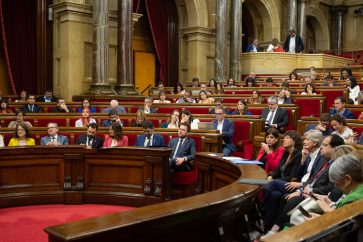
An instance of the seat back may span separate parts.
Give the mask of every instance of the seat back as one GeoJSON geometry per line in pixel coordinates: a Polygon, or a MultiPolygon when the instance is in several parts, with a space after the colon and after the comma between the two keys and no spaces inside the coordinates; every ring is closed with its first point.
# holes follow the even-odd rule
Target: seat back
{"type": "Polygon", "coordinates": [[[198,179],[198,172],[197,165],[194,161],[194,167],[192,171],[188,172],[175,172],[172,178],[172,183],[177,184],[188,185],[196,183],[198,179]]]}

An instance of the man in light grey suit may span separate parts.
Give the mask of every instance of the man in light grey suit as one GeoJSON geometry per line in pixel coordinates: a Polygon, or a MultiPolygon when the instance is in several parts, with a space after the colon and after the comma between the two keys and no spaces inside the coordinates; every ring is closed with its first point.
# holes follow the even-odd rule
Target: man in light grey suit
{"type": "Polygon", "coordinates": [[[48,135],[44,137],[41,138],[41,145],[50,145],[54,146],[63,145],[68,145],[69,143],[68,139],[66,136],[58,135],[59,128],[57,123],[55,123],[51,122],[47,124],[48,135]]]}

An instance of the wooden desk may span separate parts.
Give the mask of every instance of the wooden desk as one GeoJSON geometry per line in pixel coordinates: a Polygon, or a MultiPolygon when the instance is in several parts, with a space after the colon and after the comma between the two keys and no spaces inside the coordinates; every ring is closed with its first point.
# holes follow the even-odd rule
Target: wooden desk
{"type": "Polygon", "coordinates": [[[96,150],[88,150],[81,146],[62,146],[56,147],[34,146],[21,148],[13,147],[0,149],[0,207],[20,206],[25,205],[58,203],[71,204],[93,203],[130,205],[138,207],[161,202],[168,198],[169,192],[167,184],[169,174],[168,161],[171,149],[167,148],[157,148],[153,149],[130,147],[96,150]]]}
{"type": "Polygon", "coordinates": [[[206,241],[217,234],[219,229],[223,229],[225,238],[231,240],[235,235],[236,224],[242,219],[243,214],[250,210],[259,187],[254,185],[241,185],[236,182],[241,178],[266,178],[266,174],[260,167],[253,165],[234,165],[217,157],[212,157],[206,154],[197,153],[196,157],[198,168],[198,183],[203,194],[191,197],[148,206],[129,211],[80,221],[46,228],[45,230],[49,235],[49,241],[53,242],[68,241],[105,241],[109,242],[120,241],[206,241]]]}

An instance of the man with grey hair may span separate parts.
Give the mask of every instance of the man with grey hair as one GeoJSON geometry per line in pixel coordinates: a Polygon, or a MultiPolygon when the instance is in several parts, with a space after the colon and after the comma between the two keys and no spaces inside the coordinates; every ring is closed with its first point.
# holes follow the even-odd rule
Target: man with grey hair
{"type": "Polygon", "coordinates": [[[126,113],[126,111],[124,107],[120,106],[119,105],[118,101],[114,99],[110,101],[110,107],[106,108],[101,111],[102,113],[106,113],[108,114],[110,110],[117,110],[115,111],[119,114],[122,113],[126,113]]]}
{"type": "Polygon", "coordinates": [[[305,133],[305,137],[303,143],[302,156],[301,161],[298,167],[298,177],[302,179],[300,182],[290,182],[285,185],[286,190],[291,192],[297,189],[302,188],[304,183],[309,179],[310,175],[315,173],[316,167],[320,167],[322,162],[324,162],[324,158],[320,154],[320,146],[323,139],[323,135],[321,131],[317,130],[311,130],[305,133]]]}
{"type": "Polygon", "coordinates": [[[141,107],[138,109],[144,111],[145,114],[156,113],[157,113],[157,109],[156,109],[152,107],[151,106],[153,102],[153,98],[151,97],[145,97],[144,102],[144,107],[141,107]]]}
{"type": "Polygon", "coordinates": [[[265,130],[269,129],[270,128],[274,128],[279,129],[280,133],[284,133],[285,129],[285,128],[288,124],[288,114],[287,110],[278,107],[278,98],[275,96],[270,96],[268,99],[268,107],[264,108],[262,111],[262,115],[261,115],[265,120],[265,130]]]}
{"type": "Polygon", "coordinates": [[[61,135],[58,134],[59,129],[58,124],[53,122],[49,122],[47,125],[47,136],[42,137],[41,140],[41,145],[57,146],[60,145],[68,145],[69,143],[68,137],[61,135]]]}

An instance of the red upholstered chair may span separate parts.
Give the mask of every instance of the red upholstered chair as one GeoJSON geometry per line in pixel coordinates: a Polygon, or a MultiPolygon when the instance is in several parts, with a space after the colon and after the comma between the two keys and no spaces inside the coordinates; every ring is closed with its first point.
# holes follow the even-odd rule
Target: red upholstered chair
{"type": "MultiPolygon", "coordinates": [[[[136,113],[139,108],[139,107],[131,107],[130,110],[131,113],[136,113]]],[[[140,106],[141,107],[141,106],[140,106]]]]}
{"type": "Polygon", "coordinates": [[[249,111],[253,114],[251,115],[261,115],[263,109],[259,108],[257,108],[249,107],[249,111]]]}
{"type": "Polygon", "coordinates": [[[8,146],[10,139],[14,137],[14,134],[12,133],[10,134],[5,134],[3,135],[4,141],[4,146],[8,146]]]}
{"type": "Polygon", "coordinates": [[[321,90],[322,95],[326,97],[326,102],[325,106],[326,108],[325,112],[329,113],[329,109],[333,106],[334,102],[334,99],[339,96],[343,96],[344,98],[344,91],[342,90],[321,90]]]}
{"type": "Polygon", "coordinates": [[[320,117],[322,109],[321,111],[320,108],[320,100],[318,99],[310,98],[312,99],[307,99],[303,98],[305,99],[295,99],[294,102],[296,105],[300,107],[300,117],[307,116],[309,116],[320,117]]]}
{"type": "Polygon", "coordinates": [[[194,139],[195,140],[196,150],[197,152],[201,152],[204,151],[203,140],[204,137],[199,136],[195,136],[191,135],[190,137],[194,139]]]}
{"type": "Polygon", "coordinates": [[[64,118],[39,118],[38,121],[38,127],[47,127],[47,125],[49,122],[53,122],[58,124],[59,127],[67,127],[67,120],[64,118]]]}
{"type": "Polygon", "coordinates": [[[209,108],[195,107],[188,107],[185,109],[187,109],[193,114],[208,114],[209,112],[209,108]]]}
{"type": "Polygon", "coordinates": [[[241,98],[224,98],[223,101],[223,103],[232,103],[236,104],[240,99],[241,98]]]}
{"type": "Polygon", "coordinates": [[[194,164],[194,168],[192,171],[188,172],[175,172],[172,178],[172,180],[173,184],[177,184],[186,185],[194,184],[197,182],[198,176],[198,171],[195,161],[194,164]]]}
{"type": "Polygon", "coordinates": [[[355,119],[357,119],[362,112],[363,111],[355,109],[351,109],[347,108],[354,114],[355,119]]]}
{"type": "Polygon", "coordinates": [[[160,127],[159,120],[160,119],[153,119],[147,118],[147,120],[152,121],[154,125],[155,129],[156,128],[160,127]]]}
{"type": "Polygon", "coordinates": [[[247,121],[234,121],[235,127],[235,131],[233,139],[233,143],[239,147],[241,151],[234,152],[230,155],[240,157],[247,159],[252,159],[253,151],[253,141],[251,140],[250,133],[252,130],[251,123],[247,121]]]}
{"type": "Polygon", "coordinates": [[[161,134],[164,138],[166,146],[167,145],[168,145],[170,141],[171,138],[172,137],[166,134],[161,134]]]}
{"type": "Polygon", "coordinates": [[[158,109],[158,113],[169,114],[174,110],[176,109],[179,110],[178,108],[172,107],[159,107],[158,109]]]}
{"type": "Polygon", "coordinates": [[[134,146],[136,142],[136,140],[137,134],[135,133],[128,133],[125,135],[129,138],[128,139],[129,146],[134,146]]]}
{"type": "Polygon", "coordinates": [[[196,194],[196,189],[198,182],[198,172],[197,165],[198,164],[194,163],[194,167],[192,171],[188,172],[175,172],[172,178],[172,199],[176,199],[181,198],[192,196],[196,194]]]}
{"type": "Polygon", "coordinates": [[[80,118],[70,118],[69,126],[71,127],[75,127],[75,122],[80,118]]]}

